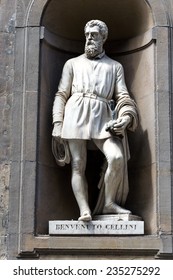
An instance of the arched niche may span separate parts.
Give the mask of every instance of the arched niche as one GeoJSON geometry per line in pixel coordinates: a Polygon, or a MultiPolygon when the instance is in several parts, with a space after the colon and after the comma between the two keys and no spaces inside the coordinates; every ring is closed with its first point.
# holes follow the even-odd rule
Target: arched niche
{"type": "MultiPolygon", "coordinates": [[[[71,0],[59,1],[51,0],[46,4],[41,20],[42,32],[40,66],[40,85],[38,143],[37,186],[37,195],[36,214],[37,218],[36,231],[39,234],[47,233],[48,221],[54,219],[76,219],[79,215],[78,208],[71,189],[70,178],[70,165],[63,168],[57,167],[51,151],[52,107],[55,93],[57,89],[63,66],[66,60],[83,53],[85,39],[83,31],[84,26],[89,19],[101,19],[107,23],[109,30],[109,35],[108,40],[105,46],[106,51],[110,56],[123,64],[125,72],[126,81],[130,94],[136,101],[138,105],[140,117],[140,125],[137,131],[133,134],[129,134],[131,154],[131,159],[129,163],[129,173],[130,191],[127,206],[135,214],[143,217],[147,234],[156,233],[156,181],[155,174],[156,170],[155,157],[155,139],[153,132],[155,129],[154,114],[155,110],[154,91],[155,80],[154,71],[154,57],[155,39],[153,30],[154,26],[154,22],[152,12],[148,3],[143,0],[115,0],[104,1],[102,0],[91,0],[87,1],[71,0]]],[[[90,192],[95,194],[94,200],[98,196],[97,185],[97,181],[92,181],[92,178],[96,172],[99,178],[102,157],[98,151],[89,152],[87,173],[90,187],[90,192]]],[[[94,205],[93,199],[90,203],[94,205]]]]}
{"type": "Polygon", "coordinates": [[[10,184],[9,226],[9,254],[12,259],[19,255],[23,258],[38,258],[40,254],[49,254],[53,253],[62,255],[69,254],[88,255],[97,253],[103,258],[108,255],[115,256],[121,254],[129,256],[129,251],[133,253],[133,257],[148,254],[153,257],[157,252],[169,254],[172,247],[172,238],[170,234],[172,229],[172,211],[171,146],[171,114],[167,108],[171,108],[171,53],[170,30],[173,22],[168,22],[169,11],[165,1],[159,0],[113,0],[104,1],[58,0],[54,1],[40,0],[17,0],[16,11],[15,81],[14,86],[13,119],[13,127],[14,135],[13,139],[10,184]],[[141,124],[136,133],[130,136],[131,159],[129,163],[130,185],[130,193],[128,201],[128,205],[134,212],[142,216],[145,222],[145,232],[147,236],[122,237],[118,236],[92,236],[92,238],[84,236],[53,237],[48,235],[48,219],[69,217],[73,214],[77,215],[77,208],[71,192],[69,202],[68,197],[71,190],[66,174],[71,172],[69,168],[60,171],[55,164],[51,150],[51,113],[54,94],[57,88],[63,65],[68,58],[83,52],[84,39],[83,34],[83,25],[90,17],[90,12],[94,18],[103,15],[103,20],[107,21],[111,34],[106,49],[110,56],[122,62],[125,70],[127,85],[139,108],[141,124]],[[72,22],[66,28],[72,32],[73,38],[63,37],[61,33],[52,30],[48,19],[52,20],[50,11],[54,8],[62,13],[62,17],[54,18],[53,25],[65,27],[69,20],[66,15],[71,15],[72,22]],[[129,23],[128,33],[122,33],[124,38],[114,37],[114,23],[118,21],[120,25],[127,26],[126,20],[129,9],[132,16],[129,23]],[[116,20],[112,11],[116,11],[116,6],[121,10],[122,20],[117,12],[116,20]],[[71,30],[74,26],[73,22],[77,22],[77,38],[71,30]],[[78,15],[77,10],[80,6],[80,20],[75,20],[73,14],[78,15]],[[58,210],[70,208],[74,212],[69,214],[58,210]],[[63,13],[63,3],[67,3],[63,13]],[[74,4],[71,10],[69,8],[70,3],[74,4]],[[67,182],[64,185],[58,182],[67,182]],[[100,4],[104,5],[104,11],[100,4]],[[145,13],[145,18],[141,15],[145,13]],[[66,200],[64,204],[64,196],[66,200]]]}

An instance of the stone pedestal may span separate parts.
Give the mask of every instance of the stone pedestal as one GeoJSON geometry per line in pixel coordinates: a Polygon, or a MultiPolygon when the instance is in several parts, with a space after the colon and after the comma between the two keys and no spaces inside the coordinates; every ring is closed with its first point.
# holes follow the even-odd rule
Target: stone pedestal
{"type": "Polygon", "coordinates": [[[70,221],[69,220],[65,221],[49,221],[49,234],[52,235],[140,235],[144,234],[144,223],[145,222],[141,221],[141,218],[133,215],[126,214],[120,215],[101,215],[95,216],[93,220],[89,222],[75,221],[74,220],[70,221]]]}

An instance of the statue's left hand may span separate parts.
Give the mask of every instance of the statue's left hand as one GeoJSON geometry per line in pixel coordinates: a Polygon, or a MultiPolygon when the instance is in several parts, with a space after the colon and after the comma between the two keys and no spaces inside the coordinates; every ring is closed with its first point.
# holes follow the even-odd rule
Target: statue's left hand
{"type": "Polygon", "coordinates": [[[127,127],[129,124],[131,120],[131,117],[129,115],[125,115],[121,117],[120,117],[116,120],[114,120],[110,121],[107,125],[108,129],[107,130],[111,131],[109,132],[115,135],[122,135],[124,131],[127,127]]]}

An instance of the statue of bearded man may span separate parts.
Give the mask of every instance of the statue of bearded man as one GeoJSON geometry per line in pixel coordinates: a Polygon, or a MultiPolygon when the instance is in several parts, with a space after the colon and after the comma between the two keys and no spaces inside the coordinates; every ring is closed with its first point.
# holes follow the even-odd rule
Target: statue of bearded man
{"type": "Polygon", "coordinates": [[[80,210],[80,215],[79,220],[88,221],[92,220],[92,215],[88,201],[88,187],[85,175],[86,164],[87,160],[87,141],[92,140],[100,151],[104,154],[106,162],[104,175],[102,179],[103,191],[103,204],[100,208],[99,212],[103,214],[123,214],[131,212],[123,207],[127,197],[128,193],[127,162],[129,158],[129,153],[126,132],[127,129],[134,131],[137,126],[138,118],[136,105],[129,95],[125,82],[123,68],[120,63],[110,58],[106,55],[103,47],[108,35],[108,29],[105,23],[99,20],[91,20],[86,25],[84,30],[86,39],[85,49],[85,53],[75,58],[70,59],[65,63],[57,92],[55,96],[53,111],[53,120],[54,126],[52,135],[55,143],[64,143],[68,146],[71,161],[72,173],[71,182],[74,194],[80,210]],[[109,105],[113,103],[113,99],[115,103],[115,109],[109,105]]]}

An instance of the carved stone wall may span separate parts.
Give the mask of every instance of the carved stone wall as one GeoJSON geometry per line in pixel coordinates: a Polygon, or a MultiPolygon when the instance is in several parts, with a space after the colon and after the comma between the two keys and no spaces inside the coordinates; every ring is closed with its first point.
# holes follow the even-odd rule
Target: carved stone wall
{"type": "MultiPolygon", "coordinates": [[[[110,8],[106,1],[100,1],[97,11],[86,6],[83,14],[80,0],[51,1],[43,0],[0,0],[0,104],[1,108],[0,163],[0,258],[14,259],[20,257],[47,259],[70,258],[75,254],[79,259],[83,256],[90,258],[124,258],[154,258],[157,253],[159,258],[171,258],[173,254],[172,227],[173,202],[172,193],[172,87],[172,73],[173,69],[172,56],[172,44],[173,0],[149,0],[127,1],[130,13],[126,14],[121,0],[115,0],[109,1],[110,8]],[[123,63],[126,74],[128,87],[139,105],[141,120],[141,126],[137,133],[137,137],[130,136],[132,158],[129,164],[130,174],[131,193],[128,202],[144,218],[146,225],[145,235],[140,237],[119,237],[115,236],[103,237],[66,237],[50,237],[47,233],[46,224],[52,210],[56,206],[54,199],[51,208],[47,201],[55,190],[55,171],[56,167],[53,161],[49,144],[51,139],[49,126],[48,137],[45,137],[49,125],[51,125],[50,111],[52,99],[49,99],[50,88],[52,97],[55,92],[62,66],[66,59],[83,51],[82,32],[84,23],[89,19],[98,15],[107,22],[111,31],[110,38],[107,47],[107,51],[110,55],[123,63]],[[112,27],[119,24],[117,15],[112,20],[116,6],[122,19],[126,15],[129,20],[128,26],[123,25],[115,31],[112,27]],[[69,24],[68,20],[64,22],[64,18],[70,18],[68,12],[74,7],[73,19],[74,25],[69,24]],[[50,75],[55,69],[58,73],[56,83],[55,78],[50,75]],[[47,63],[46,59],[53,62],[55,57],[59,65],[47,63]],[[60,12],[58,24],[56,20],[56,12],[60,12]],[[44,164],[49,157],[49,167],[44,164]],[[133,189],[138,194],[134,198],[133,189]],[[45,185],[50,184],[50,191],[45,185]],[[133,18],[133,10],[137,16],[133,18]],[[71,9],[65,8],[71,5],[71,9]],[[41,181],[42,175],[45,180],[41,181]]],[[[64,175],[59,173],[60,182],[64,182],[64,175]]]]}

